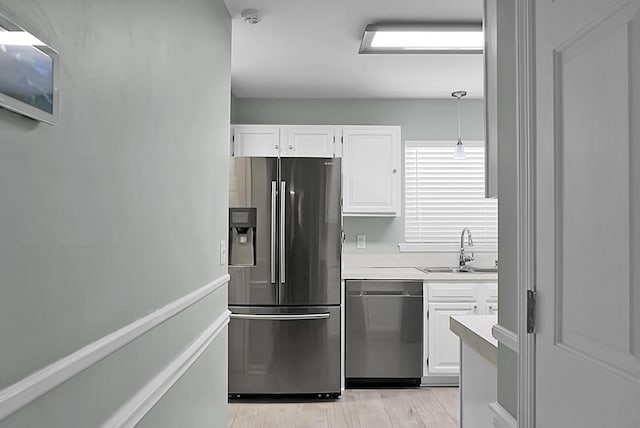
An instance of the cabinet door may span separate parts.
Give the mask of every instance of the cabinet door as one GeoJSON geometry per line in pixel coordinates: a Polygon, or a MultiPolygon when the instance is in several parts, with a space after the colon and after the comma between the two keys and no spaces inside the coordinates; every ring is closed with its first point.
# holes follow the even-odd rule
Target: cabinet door
{"type": "Polygon", "coordinates": [[[280,146],[280,131],[278,126],[260,126],[247,125],[243,126],[237,126],[233,128],[233,157],[275,157],[279,156],[280,146]]]}
{"type": "Polygon", "coordinates": [[[282,138],[281,157],[314,157],[319,158],[323,157],[330,158],[334,157],[335,128],[327,126],[321,127],[298,126],[294,127],[288,127],[282,128],[282,138]]]}
{"type": "Polygon", "coordinates": [[[428,315],[429,329],[429,354],[428,367],[429,375],[455,375],[459,374],[459,355],[460,351],[459,342],[459,338],[449,328],[450,323],[449,317],[453,315],[469,315],[477,313],[477,302],[468,302],[466,303],[430,303],[428,315]]]}
{"type": "Polygon", "coordinates": [[[401,156],[400,127],[390,127],[360,127],[346,128],[342,129],[343,143],[343,211],[345,215],[391,216],[401,215],[401,167],[400,162],[401,156]]]}
{"type": "Polygon", "coordinates": [[[498,311],[498,303],[495,301],[490,301],[485,303],[485,309],[484,313],[490,315],[497,315],[498,311]]]}

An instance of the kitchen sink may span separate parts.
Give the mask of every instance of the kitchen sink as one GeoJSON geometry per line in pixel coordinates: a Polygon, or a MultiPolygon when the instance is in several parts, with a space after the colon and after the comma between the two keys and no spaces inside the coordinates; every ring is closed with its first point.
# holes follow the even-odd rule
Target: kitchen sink
{"type": "Polygon", "coordinates": [[[422,267],[418,269],[426,273],[497,273],[497,268],[493,267],[466,267],[462,268],[458,267],[422,267]]]}

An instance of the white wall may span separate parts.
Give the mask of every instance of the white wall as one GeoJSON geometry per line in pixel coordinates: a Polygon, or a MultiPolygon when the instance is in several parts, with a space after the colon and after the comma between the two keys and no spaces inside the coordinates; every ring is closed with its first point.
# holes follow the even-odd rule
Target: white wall
{"type": "MultiPolygon", "coordinates": [[[[60,93],[60,123],[54,127],[42,125],[0,108],[0,389],[155,310],[225,274],[227,268],[218,264],[219,241],[227,238],[227,148],[230,107],[230,20],[222,0],[144,1],[112,0],[0,0],[0,11],[31,30],[59,51],[61,64],[60,93]]],[[[0,427],[97,427],[186,347],[226,309],[226,288],[221,289],[58,387],[0,423],[0,427]]],[[[226,427],[226,333],[222,334],[149,414],[141,426],[168,427],[226,427]]]]}
{"type": "MultiPolygon", "coordinates": [[[[329,125],[400,125],[402,129],[402,141],[409,140],[429,140],[446,139],[457,140],[458,127],[457,118],[457,104],[455,99],[421,99],[409,100],[377,99],[273,99],[233,98],[232,124],[306,124],[329,125]]],[[[404,242],[404,217],[345,217],[344,226],[347,237],[345,244],[345,253],[398,253],[397,243],[404,242]],[[367,234],[367,249],[355,249],[356,234],[367,234]]],[[[484,131],[483,102],[479,99],[464,99],[461,104],[462,138],[472,140],[484,140],[484,131]]],[[[402,201],[404,207],[404,191],[402,201]]]]}

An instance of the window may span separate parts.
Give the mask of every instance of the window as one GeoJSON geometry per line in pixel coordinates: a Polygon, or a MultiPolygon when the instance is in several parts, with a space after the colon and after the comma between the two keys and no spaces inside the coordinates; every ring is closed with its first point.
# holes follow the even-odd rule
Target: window
{"type": "Polygon", "coordinates": [[[456,141],[407,141],[405,147],[405,241],[409,243],[448,244],[455,243],[459,245],[461,232],[464,227],[469,227],[476,245],[497,247],[497,200],[484,198],[484,150],[483,143],[479,141],[465,141],[466,160],[453,160],[453,148],[456,141]]]}

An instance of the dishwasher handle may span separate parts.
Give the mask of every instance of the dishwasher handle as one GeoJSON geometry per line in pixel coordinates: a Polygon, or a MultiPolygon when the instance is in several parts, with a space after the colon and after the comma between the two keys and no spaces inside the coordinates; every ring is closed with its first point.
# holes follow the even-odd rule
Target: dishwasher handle
{"type": "Polygon", "coordinates": [[[391,297],[412,298],[416,297],[418,298],[422,298],[422,294],[411,293],[406,291],[352,291],[347,294],[347,297],[391,297]]]}

